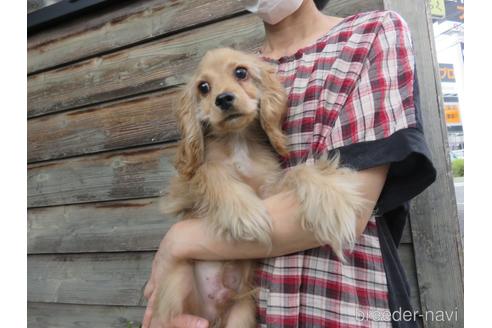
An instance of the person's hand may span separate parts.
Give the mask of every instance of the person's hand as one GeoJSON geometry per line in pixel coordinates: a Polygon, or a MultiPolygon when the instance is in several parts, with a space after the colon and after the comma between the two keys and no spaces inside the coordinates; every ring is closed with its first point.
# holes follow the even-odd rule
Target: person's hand
{"type": "Polygon", "coordinates": [[[186,314],[178,316],[171,321],[173,322],[161,322],[153,318],[155,299],[157,296],[157,292],[158,282],[163,280],[163,276],[166,271],[166,269],[173,265],[177,259],[173,255],[173,250],[174,245],[173,241],[175,237],[176,231],[178,225],[173,225],[161,242],[158,250],[155,255],[152,265],[151,275],[144,290],[144,295],[148,302],[144,315],[142,324],[142,328],[208,328],[208,321],[202,318],[186,314]]]}
{"type": "MultiPolygon", "coordinates": [[[[202,318],[187,314],[183,314],[174,318],[171,322],[165,324],[161,322],[152,322],[149,327],[154,328],[208,328],[209,326],[208,321],[202,318]]],[[[142,328],[147,327],[142,325],[142,328]]]]}

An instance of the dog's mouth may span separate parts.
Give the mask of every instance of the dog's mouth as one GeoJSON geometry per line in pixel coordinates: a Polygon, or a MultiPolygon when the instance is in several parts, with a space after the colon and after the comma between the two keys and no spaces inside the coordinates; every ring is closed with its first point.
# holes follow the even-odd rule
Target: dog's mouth
{"type": "Polygon", "coordinates": [[[229,115],[223,120],[226,121],[230,121],[241,117],[245,115],[244,114],[238,113],[234,113],[229,115]]]}

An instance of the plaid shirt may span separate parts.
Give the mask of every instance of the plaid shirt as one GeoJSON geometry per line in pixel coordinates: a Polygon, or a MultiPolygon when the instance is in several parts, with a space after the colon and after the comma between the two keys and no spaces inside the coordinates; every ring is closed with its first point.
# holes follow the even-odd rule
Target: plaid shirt
{"type": "MultiPolygon", "coordinates": [[[[292,56],[283,57],[278,60],[264,59],[277,65],[279,74],[289,95],[289,112],[283,128],[289,136],[290,155],[285,163],[286,167],[324,157],[333,149],[390,137],[397,131],[417,126],[413,95],[414,61],[408,27],[399,15],[392,11],[362,13],[346,18],[313,44],[298,51],[292,56]]],[[[392,327],[388,318],[377,318],[378,314],[388,313],[388,286],[378,236],[376,220],[373,216],[356,244],[353,252],[347,255],[347,263],[342,263],[333,255],[329,245],[285,256],[262,260],[256,274],[257,284],[260,288],[258,307],[259,327],[392,327]]]]}

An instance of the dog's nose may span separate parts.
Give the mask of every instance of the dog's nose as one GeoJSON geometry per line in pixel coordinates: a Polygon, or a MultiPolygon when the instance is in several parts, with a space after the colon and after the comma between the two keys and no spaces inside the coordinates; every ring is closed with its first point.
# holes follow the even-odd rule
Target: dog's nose
{"type": "Polygon", "coordinates": [[[231,108],[235,98],[234,94],[227,92],[226,92],[219,94],[216,98],[215,104],[219,107],[224,111],[228,110],[231,108]]]}

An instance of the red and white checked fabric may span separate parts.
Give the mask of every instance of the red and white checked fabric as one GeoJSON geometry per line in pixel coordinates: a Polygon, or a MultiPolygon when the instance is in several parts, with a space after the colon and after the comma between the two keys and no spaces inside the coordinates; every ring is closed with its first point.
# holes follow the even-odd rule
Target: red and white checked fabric
{"type": "MultiPolygon", "coordinates": [[[[304,162],[311,162],[326,155],[328,151],[357,143],[378,140],[390,136],[396,131],[417,125],[413,96],[414,60],[409,30],[406,24],[397,13],[386,11],[359,14],[346,18],[313,44],[298,51],[292,56],[283,57],[278,60],[264,59],[277,65],[278,72],[289,95],[289,112],[283,127],[289,137],[290,154],[285,163],[285,168],[304,162]]],[[[259,327],[392,327],[387,318],[378,318],[379,314],[388,314],[388,290],[375,219],[373,216],[351,254],[347,254],[347,263],[340,262],[327,246],[290,255],[262,260],[257,271],[257,284],[260,288],[258,307],[259,327]]]]}

